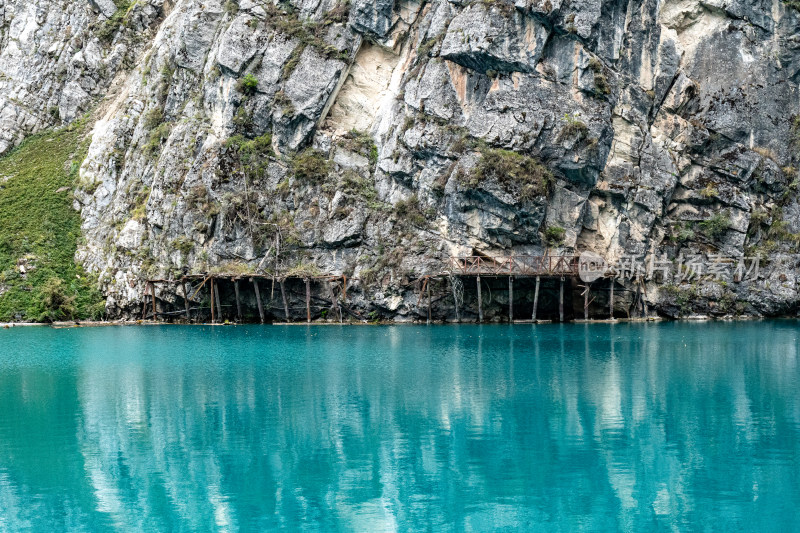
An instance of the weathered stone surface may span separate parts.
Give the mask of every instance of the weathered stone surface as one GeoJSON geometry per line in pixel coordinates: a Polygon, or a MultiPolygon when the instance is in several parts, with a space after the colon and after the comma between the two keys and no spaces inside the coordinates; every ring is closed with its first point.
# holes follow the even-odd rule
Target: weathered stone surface
{"type": "Polygon", "coordinates": [[[452,20],[442,43],[441,56],[468,68],[481,72],[492,71],[518,71],[529,72],[534,70],[549,35],[547,28],[535,19],[525,15],[508,5],[502,3],[490,4],[477,2],[468,6],[452,20]]]}
{"type": "Polygon", "coordinates": [[[350,24],[356,31],[375,35],[379,37],[385,37],[391,28],[392,22],[392,14],[394,6],[394,0],[353,0],[350,18],[350,24]]]}
{"type": "Polygon", "coordinates": [[[107,18],[112,17],[116,12],[118,8],[117,7],[113,0],[89,0],[93,8],[103,14],[107,18]]]}
{"type": "Polygon", "coordinates": [[[15,146],[26,136],[46,127],[72,122],[90,108],[93,102],[103,96],[125,58],[133,59],[140,45],[120,42],[135,32],[146,39],[151,35],[150,27],[161,14],[163,0],[151,0],[136,3],[132,8],[126,22],[116,27],[108,20],[118,9],[112,0],[57,3],[46,0],[7,0],[0,8],[0,155],[15,146]],[[108,23],[107,39],[101,40],[97,34],[98,29],[105,31],[108,23]]]}
{"type": "Polygon", "coordinates": [[[330,60],[320,56],[313,48],[307,47],[302,53],[298,63],[284,85],[284,94],[294,111],[290,116],[280,111],[283,119],[276,124],[276,134],[278,145],[290,150],[296,150],[305,142],[327,106],[332,94],[337,90],[346,71],[345,63],[338,60],[330,60]]]}
{"type": "Polygon", "coordinates": [[[250,24],[259,20],[247,14],[241,14],[231,23],[221,38],[217,59],[220,66],[229,70],[237,77],[259,51],[268,35],[260,24],[256,31],[250,24]]]}

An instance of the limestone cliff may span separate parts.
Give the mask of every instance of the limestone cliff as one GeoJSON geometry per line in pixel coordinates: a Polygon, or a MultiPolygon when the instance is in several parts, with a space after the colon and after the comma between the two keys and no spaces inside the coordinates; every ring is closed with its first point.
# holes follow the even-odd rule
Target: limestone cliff
{"type": "MultiPolygon", "coordinates": [[[[610,261],[627,255],[673,259],[697,253],[763,257],[758,277],[737,283],[709,280],[667,285],[650,280],[646,287],[648,304],[669,316],[691,313],[797,314],[800,221],[797,191],[800,148],[800,12],[780,0],[479,0],[473,1],[259,0],[90,1],[5,0],[0,6],[0,153],[41,128],[68,123],[89,110],[96,121],[75,196],[84,238],[76,257],[89,271],[98,273],[110,317],[139,312],[146,278],[178,279],[185,273],[334,273],[359,278],[351,296],[356,309],[398,319],[415,319],[419,276],[447,270],[449,256],[597,252],[610,261]]],[[[164,303],[181,301],[166,284],[157,295],[164,303]]],[[[453,316],[441,300],[437,316],[453,316]]],[[[619,310],[630,304],[631,293],[623,293],[619,310]]]]}

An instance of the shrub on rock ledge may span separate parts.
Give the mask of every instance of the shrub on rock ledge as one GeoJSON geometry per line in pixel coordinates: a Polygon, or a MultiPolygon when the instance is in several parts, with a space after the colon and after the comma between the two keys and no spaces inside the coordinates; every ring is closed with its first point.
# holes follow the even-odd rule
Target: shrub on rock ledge
{"type": "Polygon", "coordinates": [[[558,246],[564,242],[566,232],[564,228],[557,226],[551,226],[546,228],[545,233],[545,241],[548,246],[558,246]]]}
{"type": "Polygon", "coordinates": [[[253,75],[248,73],[243,77],[238,80],[236,89],[242,94],[251,95],[255,93],[258,87],[259,83],[258,79],[253,75]]]}
{"type": "Polygon", "coordinates": [[[313,183],[316,183],[324,179],[330,170],[330,163],[324,153],[311,147],[302,152],[298,153],[291,162],[291,167],[297,180],[313,183]]]}
{"type": "Polygon", "coordinates": [[[707,238],[712,241],[716,241],[720,237],[729,229],[731,222],[730,218],[727,214],[717,213],[710,218],[699,223],[701,229],[707,238]]]}
{"type": "Polygon", "coordinates": [[[553,177],[549,169],[536,159],[509,150],[499,149],[483,149],[479,160],[468,176],[462,176],[464,185],[471,188],[476,188],[486,180],[494,180],[524,201],[530,201],[546,194],[548,186],[553,177]]]}

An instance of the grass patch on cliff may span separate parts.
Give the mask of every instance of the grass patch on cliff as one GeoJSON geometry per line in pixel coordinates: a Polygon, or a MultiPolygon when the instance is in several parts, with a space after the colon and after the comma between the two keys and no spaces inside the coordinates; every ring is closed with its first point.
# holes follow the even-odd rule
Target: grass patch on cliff
{"type": "Polygon", "coordinates": [[[510,150],[485,148],[481,152],[481,156],[471,172],[460,174],[459,178],[463,185],[472,189],[479,187],[486,180],[496,180],[501,186],[517,196],[523,201],[531,201],[547,194],[548,185],[553,181],[553,176],[549,169],[536,159],[510,150]]]}
{"type": "Polygon", "coordinates": [[[127,24],[127,20],[131,9],[136,3],[128,0],[114,0],[117,10],[112,16],[97,28],[95,34],[100,40],[106,43],[111,43],[116,35],[123,26],[127,24]]]}
{"type": "Polygon", "coordinates": [[[731,221],[730,217],[724,213],[717,213],[708,219],[700,222],[698,225],[704,235],[711,241],[715,241],[722,237],[730,227],[731,221]]]}
{"type": "Polygon", "coordinates": [[[295,155],[291,161],[291,169],[297,179],[302,182],[313,184],[317,184],[324,180],[331,169],[331,164],[326,155],[321,151],[311,148],[307,149],[295,155]]]}
{"type": "Polygon", "coordinates": [[[74,258],[80,234],[80,214],[72,208],[72,191],[88,147],[87,126],[81,123],[71,127],[32,136],[10,154],[0,157],[0,321],[18,320],[41,321],[76,318],[98,318],[102,313],[104,305],[94,279],[75,263],[74,258]]]}
{"type": "MultiPolygon", "coordinates": [[[[285,34],[298,40],[303,49],[307,46],[311,46],[316,49],[319,54],[328,59],[349,60],[349,51],[341,50],[325,41],[325,37],[331,25],[344,22],[347,17],[349,2],[343,2],[327,13],[321,21],[316,22],[308,20],[302,20],[292,8],[284,4],[275,5],[271,3],[261,4],[266,14],[265,22],[269,25],[285,34]]],[[[295,64],[284,75],[291,74],[295,64]]],[[[299,61],[299,54],[296,59],[299,61]]]]}
{"type": "Polygon", "coordinates": [[[544,236],[544,240],[547,245],[552,247],[555,246],[559,246],[564,243],[566,234],[566,230],[559,226],[550,226],[545,229],[544,236]]]}
{"type": "Polygon", "coordinates": [[[353,152],[358,153],[368,158],[372,167],[377,163],[379,155],[377,147],[372,137],[369,133],[353,129],[339,139],[339,144],[346,149],[353,152]]]}

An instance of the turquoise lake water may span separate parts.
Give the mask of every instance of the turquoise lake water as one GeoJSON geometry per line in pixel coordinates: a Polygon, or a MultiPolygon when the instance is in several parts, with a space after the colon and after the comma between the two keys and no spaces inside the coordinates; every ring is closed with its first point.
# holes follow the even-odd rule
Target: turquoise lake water
{"type": "Polygon", "coordinates": [[[654,531],[800,531],[800,402],[797,322],[757,323],[331,327],[285,326],[198,327],[16,328],[0,331],[0,531],[654,531]]]}

